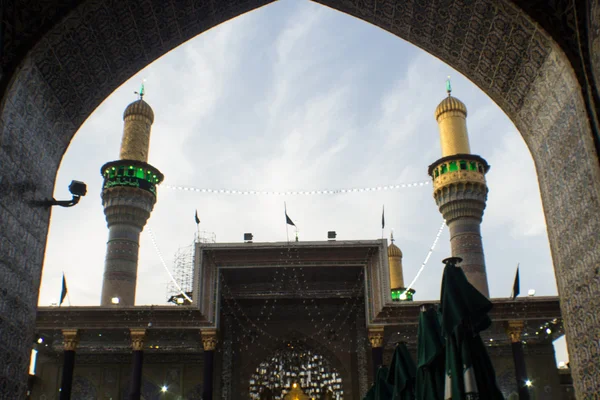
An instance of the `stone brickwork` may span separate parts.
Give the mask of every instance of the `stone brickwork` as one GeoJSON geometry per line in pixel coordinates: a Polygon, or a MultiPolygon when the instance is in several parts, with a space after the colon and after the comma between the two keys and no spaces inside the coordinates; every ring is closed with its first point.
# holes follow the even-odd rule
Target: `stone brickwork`
{"type": "MultiPolygon", "coordinates": [[[[128,78],[160,56],[190,38],[218,24],[264,4],[269,1],[229,0],[200,2],[144,0],[50,0],[39,2],[15,0],[3,3],[2,86],[4,90],[0,113],[0,360],[0,399],[18,399],[24,394],[36,303],[50,211],[30,206],[27,201],[51,196],[58,164],[76,130],[102,100],[128,78]]],[[[572,2],[515,2],[527,8],[529,15],[507,0],[420,1],[370,0],[323,0],[319,2],[379,26],[433,54],[470,78],[508,114],[524,137],[536,165],[566,327],[575,388],[578,399],[600,397],[600,350],[597,345],[600,334],[600,321],[596,310],[600,309],[600,217],[600,164],[595,140],[598,136],[593,99],[589,94],[591,81],[585,82],[576,58],[578,46],[597,46],[598,31],[593,28],[590,40],[574,41],[571,26],[574,20],[572,2]]],[[[598,14],[595,7],[588,26],[598,26],[598,14]]]]}
{"type": "Polygon", "coordinates": [[[136,188],[118,187],[106,188],[102,191],[102,202],[109,232],[106,255],[101,298],[101,306],[111,306],[113,297],[119,298],[119,306],[131,306],[135,304],[138,262],[139,242],[139,237],[148,219],[156,201],[156,196],[147,191],[136,188]]]}

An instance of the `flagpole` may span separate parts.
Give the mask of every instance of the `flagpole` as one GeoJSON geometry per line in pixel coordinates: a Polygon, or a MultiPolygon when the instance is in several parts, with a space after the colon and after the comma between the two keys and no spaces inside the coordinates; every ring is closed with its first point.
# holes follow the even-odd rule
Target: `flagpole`
{"type": "Polygon", "coordinates": [[[384,208],[384,204],[382,207],[382,233],[381,238],[383,241],[384,237],[384,229],[385,225],[384,208]]]}
{"type": "Polygon", "coordinates": [[[289,233],[287,219],[287,210],[286,203],[284,200],[284,212],[286,216],[286,224],[285,222],[286,228],[286,236],[288,244],[289,246],[289,233]]]}
{"type": "Polygon", "coordinates": [[[200,220],[198,216],[197,210],[196,208],[195,215],[195,220],[197,227],[197,231],[196,242],[200,242],[199,232],[199,228],[200,220]]]}

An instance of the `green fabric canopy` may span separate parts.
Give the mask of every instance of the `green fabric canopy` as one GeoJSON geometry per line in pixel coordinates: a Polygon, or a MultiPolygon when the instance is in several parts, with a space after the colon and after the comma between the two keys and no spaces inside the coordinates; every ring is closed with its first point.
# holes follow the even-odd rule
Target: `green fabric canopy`
{"type": "Polygon", "coordinates": [[[445,400],[505,400],[498,388],[495,377],[495,373],[488,354],[479,334],[490,326],[491,321],[487,314],[492,308],[491,302],[469,283],[462,269],[456,267],[451,259],[447,264],[444,270],[441,295],[442,330],[446,340],[446,369],[445,400]]]}
{"type": "Polygon", "coordinates": [[[405,344],[400,342],[396,347],[389,370],[387,378],[387,383],[393,387],[392,400],[415,400],[415,392],[416,366],[405,344]]]}
{"type": "Polygon", "coordinates": [[[420,313],[419,317],[417,350],[418,358],[418,367],[416,377],[416,400],[444,400],[445,369],[445,353],[444,342],[439,321],[440,315],[434,309],[430,308],[420,313]]]}
{"type": "Polygon", "coordinates": [[[364,400],[392,400],[393,390],[393,386],[388,383],[387,379],[389,372],[388,367],[382,366],[378,369],[374,385],[371,387],[364,398],[364,400]]]}

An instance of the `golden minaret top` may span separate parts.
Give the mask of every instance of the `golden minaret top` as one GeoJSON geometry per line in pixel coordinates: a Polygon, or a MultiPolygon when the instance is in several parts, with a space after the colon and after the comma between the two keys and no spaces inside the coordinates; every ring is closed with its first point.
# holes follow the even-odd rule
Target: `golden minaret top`
{"type": "Polygon", "coordinates": [[[394,244],[393,231],[391,234],[391,243],[388,247],[388,258],[390,278],[390,286],[392,290],[404,288],[403,270],[402,261],[403,256],[402,252],[398,246],[394,244]]]}
{"type": "Polygon", "coordinates": [[[154,114],[150,105],[143,100],[144,93],[144,85],[142,84],[140,91],[135,93],[139,95],[139,99],[128,105],[123,114],[124,126],[120,152],[120,159],[133,160],[148,162],[148,155],[151,129],[154,119],[154,114]]]}
{"type": "Polygon", "coordinates": [[[439,126],[442,151],[442,157],[460,154],[470,154],[470,148],[467,129],[466,125],[467,109],[464,103],[451,95],[452,88],[448,77],[446,84],[446,88],[448,95],[437,107],[434,114],[439,126]]]}

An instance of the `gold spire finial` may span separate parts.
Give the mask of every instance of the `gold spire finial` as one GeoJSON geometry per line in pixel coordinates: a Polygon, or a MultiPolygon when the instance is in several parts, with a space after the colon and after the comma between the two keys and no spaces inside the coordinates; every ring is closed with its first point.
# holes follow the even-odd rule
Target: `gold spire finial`
{"type": "Polygon", "coordinates": [[[446,82],[446,90],[449,97],[451,96],[452,89],[451,84],[450,76],[448,76],[446,82]]]}
{"type": "Polygon", "coordinates": [[[393,228],[391,231],[391,237],[390,239],[392,244],[393,244],[395,240],[393,234],[393,228]]]}
{"type": "Polygon", "coordinates": [[[139,92],[137,91],[133,92],[138,95],[139,95],[139,100],[143,100],[143,97],[145,93],[145,89],[144,82],[147,80],[143,79],[141,85],[139,92]]]}

